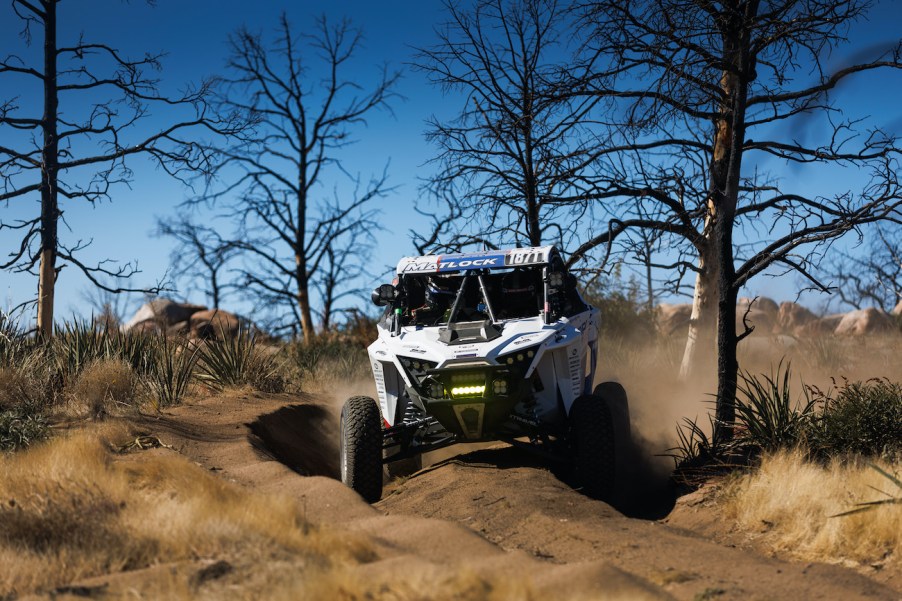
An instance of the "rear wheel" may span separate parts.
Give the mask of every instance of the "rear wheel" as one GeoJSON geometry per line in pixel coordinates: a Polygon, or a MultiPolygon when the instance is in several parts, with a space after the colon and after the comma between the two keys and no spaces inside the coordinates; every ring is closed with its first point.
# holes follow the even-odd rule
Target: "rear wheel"
{"type": "Polygon", "coordinates": [[[382,421],[378,405],[371,397],[357,396],[347,400],[342,409],[340,423],[340,469],[342,482],[362,496],[368,502],[373,503],[380,499],[382,492],[382,421]]]}
{"type": "Polygon", "coordinates": [[[616,382],[610,381],[599,384],[594,391],[594,396],[603,398],[610,409],[618,453],[623,449],[627,448],[631,439],[631,426],[630,413],[627,394],[623,386],[616,382]]]}
{"type": "Polygon", "coordinates": [[[605,500],[610,498],[614,490],[616,471],[615,433],[611,410],[604,398],[594,395],[584,395],[577,398],[572,405],[569,418],[570,426],[570,438],[575,454],[575,466],[578,480],[584,492],[591,497],[605,500]]]}

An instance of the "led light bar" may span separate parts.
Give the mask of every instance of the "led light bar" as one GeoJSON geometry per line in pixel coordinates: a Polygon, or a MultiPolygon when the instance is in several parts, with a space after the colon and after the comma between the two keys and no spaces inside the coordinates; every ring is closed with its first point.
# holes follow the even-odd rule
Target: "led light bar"
{"type": "Polygon", "coordinates": [[[473,385],[469,386],[464,386],[452,387],[451,392],[452,396],[456,397],[461,396],[482,396],[485,390],[485,385],[473,385]]]}

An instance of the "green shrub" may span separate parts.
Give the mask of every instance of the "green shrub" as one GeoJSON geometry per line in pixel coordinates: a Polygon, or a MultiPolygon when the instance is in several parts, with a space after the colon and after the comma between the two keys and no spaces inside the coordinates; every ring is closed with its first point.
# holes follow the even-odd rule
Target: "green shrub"
{"type": "Polygon", "coordinates": [[[815,432],[817,451],[823,455],[833,455],[850,453],[874,456],[902,453],[902,385],[883,378],[864,382],[846,382],[837,390],[835,398],[821,392],[820,397],[824,407],[815,432]]]}
{"type": "Polygon", "coordinates": [[[599,310],[599,334],[606,339],[627,339],[631,341],[653,341],[656,337],[655,314],[648,306],[646,300],[640,298],[640,287],[635,279],[624,280],[621,273],[622,265],[616,265],[611,275],[596,279],[582,290],[582,297],[590,304],[599,310]]]}

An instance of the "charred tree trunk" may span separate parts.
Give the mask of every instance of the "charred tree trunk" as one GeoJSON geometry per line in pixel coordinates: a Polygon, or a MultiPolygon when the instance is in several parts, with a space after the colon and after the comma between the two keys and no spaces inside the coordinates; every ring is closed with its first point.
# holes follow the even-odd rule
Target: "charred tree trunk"
{"type": "Polygon", "coordinates": [[[309,282],[306,271],[306,265],[301,256],[296,256],[296,263],[297,302],[299,313],[301,320],[301,326],[304,342],[311,343],[315,337],[315,329],[313,321],[309,293],[309,282]]]}
{"type": "Polygon", "coordinates": [[[41,227],[37,323],[38,332],[48,341],[53,335],[54,305],[58,235],[58,174],[59,170],[57,121],[58,113],[57,64],[57,31],[56,2],[44,2],[43,7],[45,16],[44,21],[44,112],[41,125],[43,133],[41,180],[41,227]]]}
{"type": "Polygon", "coordinates": [[[721,81],[724,98],[718,127],[712,171],[712,197],[718,210],[714,215],[713,239],[718,297],[717,352],[718,385],[716,401],[715,440],[722,443],[729,442],[733,436],[738,371],[736,321],[736,303],[738,292],[734,260],[733,235],[740,188],[748,88],[755,75],[754,58],[750,54],[751,34],[749,25],[758,11],[758,0],[735,4],[732,14],[728,14],[723,36],[725,68],[721,81]]]}

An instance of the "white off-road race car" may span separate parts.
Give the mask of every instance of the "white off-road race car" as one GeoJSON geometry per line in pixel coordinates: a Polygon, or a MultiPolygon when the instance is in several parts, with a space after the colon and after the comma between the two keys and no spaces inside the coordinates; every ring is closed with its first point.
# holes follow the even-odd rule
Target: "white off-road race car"
{"type": "Polygon", "coordinates": [[[402,258],[394,282],[377,287],[372,296],[374,304],[387,307],[378,325],[378,339],[367,348],[379,401],[361,395],[348,399],[341,412],[340,468],[342,481],[371,503],[378,500],[382,494],[384,464],[390,475],[414,471],[421,466],[422,453],[460,442],[504,441],[570,461],[581,489],[591,496],[604,499],[612,493],[616,471],[616,455],[630,437],[629,415],[625,390],[612,381],[593,388],[598,348],[598,311],[584,302],[558,251],[552,246],[402,258]]]}

